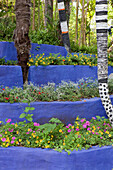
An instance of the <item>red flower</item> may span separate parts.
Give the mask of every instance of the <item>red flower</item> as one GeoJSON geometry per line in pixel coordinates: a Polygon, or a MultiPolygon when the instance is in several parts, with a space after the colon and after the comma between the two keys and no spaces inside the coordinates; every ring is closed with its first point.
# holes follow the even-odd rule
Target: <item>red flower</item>
{"type": "Polygon", "coordinates": [[[44,93],[43,91],[42,93],[44,93]]]}
{"type": "Polygon", "coordinates": [[[18,99],[18,97],[15,98],[18,99]]]}
{"type": "Polygon", "coordinates": [[[10,99],[6,97],[5,99],[7,100],[10,99]]]}
{"type": "Polygon", "coordinates": [[[6,90],[4,88],[1,90],[6,90]]]}
{"type": "Polygon", "coordinates": [[[83,83],[80,84],[83,85],[83,83]]]}
{"type": "Polygon", "coordinates": [[[41,92],[37,92],[40,94],[41,94],[41,92]]]}

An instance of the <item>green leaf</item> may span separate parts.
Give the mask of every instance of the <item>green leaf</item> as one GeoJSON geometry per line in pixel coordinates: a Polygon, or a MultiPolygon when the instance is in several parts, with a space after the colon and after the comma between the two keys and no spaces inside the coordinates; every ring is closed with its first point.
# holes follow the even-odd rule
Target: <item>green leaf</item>
{"type": "Polygon", "coordinates": [[[52,120],[51,118],[49,122],[56,123],[63,123],[57,118],[52,118],[52,120]]]}
{"type": "Polygon", "coordinates": [[[24,113],[23,113],[19,116],[19,118],[23,118],[27,115],[24,113]]]}
{"type": "Polygon", "coordinates": [[[28,111],[36,109],[33,107],[26,107],[24,111],[27,113],[28,111]]]}
{"type": "Polygon", "coordinates": [[[27,120],[31,122],[33,119],[34,118],[30,117],[25,119],[27,119],[27,120]]]}

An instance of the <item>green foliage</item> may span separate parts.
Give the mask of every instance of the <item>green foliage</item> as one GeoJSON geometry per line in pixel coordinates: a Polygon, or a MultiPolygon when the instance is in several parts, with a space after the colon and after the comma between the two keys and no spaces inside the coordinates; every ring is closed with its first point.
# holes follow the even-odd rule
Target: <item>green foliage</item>
{"type": "MultiPolygon", "coordinates": [[[[19,102],[28,103],[38,101],[77,101],[82,100],[85,98],[99,97],[98,86],[97,80],[94,81],[94,80],[90,78],[85,78],[87,79],[81,79],[76,83],[69,81],[71,82],[67,82],[63,81],[58,85],[56,87],[55,83],[48,83],[47,85],[35,86],[33,84],[27,85],[24,86],[24,89],[16,87],[11,88],[5,87],[6,88],[1,87],[0,90],[0,102],[11,102],[9,103],[19,102]]],[[[111,94],[113,94],[113,81],[112,79],[108,82],[109,88],[110,95],[111,94]]],[[[24,112],[26,113],[21,116],[23,117],[29,111],[33,109],[32,107],[26,107],[26,108],[24,112]]]]}
{"type": "Polygon", "coordinates": [[[49,122],[42,125],[36,122],[32,122],[26,123],[25,121],[17,123],[11,123],[11,119],[6,119],[6,123],[4,124],[1,120],[0,123],[0,147],[17,146],[29,147],[38,148],[50,148],[60,152],[63,150],[69,154],[74,150],[78,150],[87,149],[91,148],[93,146],[97,146],[101,147],[107,145],[112,145],[113,143],[113,130],[108,119],[107,119],[103,117],[97,116],[92,118],[89,122],[85,118],[81,118],[77,117],[73,126],[72,124],[64,125],[59,119],[55,118],[52,118],[49,122]]]}
{"type": "Polygon", "coordinates": [[[14,21],[13,23],[12,20],[10,17],[5,18],[7,17],[3,18],[0,18],[0,41],[13,41],[13,32],[16,26],[16,22],[14,21]]]}

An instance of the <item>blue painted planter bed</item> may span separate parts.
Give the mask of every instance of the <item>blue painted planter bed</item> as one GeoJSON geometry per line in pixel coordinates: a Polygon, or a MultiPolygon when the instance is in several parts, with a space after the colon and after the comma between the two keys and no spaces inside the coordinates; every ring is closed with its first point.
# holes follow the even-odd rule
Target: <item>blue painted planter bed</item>
{"type": "MultiPolygon", "coordinates": [[[[56,102],[58,101],[52,102],[37,102],[31,103],[31,106],[35,108],[36,109],[31,112],[32,113],[34,114],[33,119],[33,120],[38,122],[41,124],[42,124],[49,121],[52,117],[55,117],[59,119],[65,124],[71,123],[73,124],[75,120],[75,118],[79,115],[80,118],[85,118],[88,120],[97,115],[102,116],[100,117],[104,116],[107,118],[106,114],[101,102],[100,98],[90,98],[92,99],[87,99],[82,101],[70,102],[56,102]]],[[[18,122],[23,120],[19,118],[20,115],[28,104],[22,103],[12,103],[14,104],[6,103],[0,103],[0,120],[5,121],[6,118],[11,118],[12,120],[12,122],[18,122]]],[[[113,104],[113,94],[111,97],[112,102],[113,104]]]]}
{"type": "MultiPolygon", "coordinates": [[[[80,65],[76,66],[70,65],[51,65],[49,66],[37,66],[39,67],[32,66],[30,67],[29,72],[28,81],[31,82],[36,85],[46,84],[49,82],[53,82],[57,84],[59,84],[62,80],[66,81],[70,81],[77,82],[79,79],[89,77],[95,79],[97,78],[97,67],[84,66],[80,65]]],[[[0,85],[12,87],[15,86],[22,87],[23,85],[22,73],[21,68],[20,66],[0,66],[0,85]]],[[[113,67],[109,66],[108,71],[108,75],[112,73],[113,71],[113,67]]]]}
{"type": "Polygon", "coordinates": [[[74,151],[69,155],[65,152],[60,153],[51,149],[30,148],[20,147],[16,147],[0,148],[0,169],[3,170],[112,170],[113,166],[113,150],[112,146],[107,146],[99,148],[100,147],[95,146],[88,150],[74,151]]]}

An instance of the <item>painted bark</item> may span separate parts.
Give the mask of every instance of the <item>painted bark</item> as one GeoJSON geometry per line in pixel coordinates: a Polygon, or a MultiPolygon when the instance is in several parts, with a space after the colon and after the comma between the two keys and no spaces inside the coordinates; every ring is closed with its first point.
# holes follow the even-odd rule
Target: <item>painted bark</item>
{"type": "Polygon", "coordinates": [[[107,20],[107,11],[108,13],[107,4],[107,0],[96,0],[96,24],[97,38],[97,42],[98,60],[98,78],[99,88],[99,92],[103,106],[104,106],[106,113],[111,123],[111,124],[113,128],[113,109],[109,95],[108,90],[108,65],[107,48],[107,31],[108,27],[107,20]]]}
{"type": "Polygon", "coordinates": [[[16,29],[14,31],[14,38],[13,36],[14,40],[15,46],[17,50],[18,65],[19,64],[21,66],[23,75],[23,82],[24,84],[27,83],[28,79],[28,73],[29,65],[28,67],[27,63],[29,60],[29,52],[31,47],[30,40],[28,34],[29,34],[30,20],[30,0],[24,0],[26,1],[20,0],[16,0],[15,6],[16,20],[16,29]]]}
{"type": "Polygon", "coordinates": [[[62,35],[63,42],[64,46],[66,49],[69,54],[70,52],[70,42],[69,38],[68,27],[66,17],[65,8],[64,1],[62,0],[57,0],[58,4],[58,8],[59,12],[60,23],[62,35]]]}

